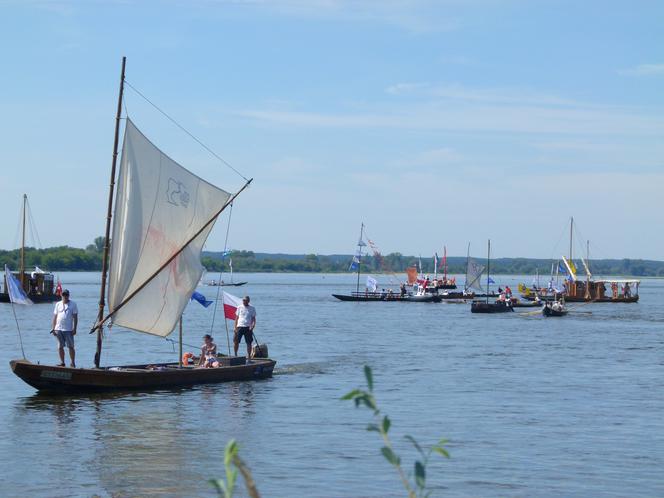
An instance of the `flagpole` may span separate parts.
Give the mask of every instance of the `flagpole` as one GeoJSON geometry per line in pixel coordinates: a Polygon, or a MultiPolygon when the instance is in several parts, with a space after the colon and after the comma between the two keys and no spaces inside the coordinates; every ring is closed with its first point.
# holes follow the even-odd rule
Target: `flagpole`
{"type": "Polygon", "coordinates": [[[362,222],[361,226],[361,230],[360,237],[358,243],[358,264],[357,281],[356,292],[359,293],[359,287],[360,277],[361,267],[362,247],[361,243],[363,239],[363,231],[364,225],[362,222]]]}
{"type": "Polygon", "coordinates": [[[23,198],[22,228],[22,238],[20,256],[20,279],[21,287],[25,292],[25,283],[24,279],[25,265],[25,239],[26,217],[26,210],[27,194],[24,193],[23,198]]]}
{"type": "Polygon", "coordinates": [[[180,316],[179,325],[179,368],[182,368],[183,364],[182,362],[183,354],[183,324],[182,315],[180,316]]]}

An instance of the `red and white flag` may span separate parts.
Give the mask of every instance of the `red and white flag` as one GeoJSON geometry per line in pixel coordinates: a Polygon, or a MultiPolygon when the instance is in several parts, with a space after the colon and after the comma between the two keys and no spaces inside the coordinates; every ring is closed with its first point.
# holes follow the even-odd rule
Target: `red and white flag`
{"type": "Polygon", "coordinates": [[[234,296],[223,291],[222,294],[224,313],[225,319],[235,320],[237,307],[242,304],[242,299],[238,297],[234,296]]]}
{"type": "Polygon", "coordinates": [[[56,297],[57,296],[61,296],[62,292],[62,288],[61,283],[58,278],[57,285],[55,292],[56,297]]]}

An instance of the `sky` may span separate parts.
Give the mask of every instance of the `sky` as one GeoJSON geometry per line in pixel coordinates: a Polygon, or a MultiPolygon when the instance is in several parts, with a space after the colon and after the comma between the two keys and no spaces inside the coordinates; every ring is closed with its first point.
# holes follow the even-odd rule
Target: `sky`
{"type": "MultiPolygon", "coordinates": [[[[30,245],[84,247],[104,232],[121,58],[127,56],[126,80],[239,172],[255,181],[236,201],[231,218],[228,247],[259,252],[350,254],[355,250],[361,222],[381,252],[430,255],[446,246],[449,255],[465,255],[468,243],[477,255],[485,254],[487,239],[491,239],[493,257],[555,258],[567,253],[569,217],[575,217],[578,251],[590,240],[591,258],[638,258],[664,260],[664,211],[661,206],[664,181],[664,5],[663,1],[391,0],[251,0],[93,1],[0,0],[0,111],[1,162],[0,175],[0,249],[14,249],[20,242],[18,225],[22,194],[27,192],[39,239],[30,245]]],[[[169,121],[131,88],[126,88],[124,112],[165,153],[201,177],[231,192],[240,189],[244,180],[169,121]]],[[[224,247],[228,214],[218,220],[205,248],[219,251],[224,247]]]]}

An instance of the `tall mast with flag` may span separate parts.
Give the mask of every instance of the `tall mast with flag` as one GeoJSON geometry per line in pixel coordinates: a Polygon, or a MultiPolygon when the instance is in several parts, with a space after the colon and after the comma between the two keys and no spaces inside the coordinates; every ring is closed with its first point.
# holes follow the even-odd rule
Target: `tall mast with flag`
{"type": "Polygon", "coordinates": [[[351,269],[357,269],[357,281],[356,292],[359,293],[359,289],[361,266],[362,248],[366,246],[366,244],[363,240],[364,230],[364,225],[365,224],[361,223],[361,230],[360,235],[357,246],[358,246],[357,251],[355,255],[351,264],[351,269]]]}

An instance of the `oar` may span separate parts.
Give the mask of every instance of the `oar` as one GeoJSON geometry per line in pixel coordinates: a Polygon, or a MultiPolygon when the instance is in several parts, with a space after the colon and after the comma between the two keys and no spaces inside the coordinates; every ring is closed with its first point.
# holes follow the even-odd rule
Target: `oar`
{"type": "Polygon", "coordinates": [[[537,314],[541,314],[542,312],[541,307],[540,309],[533,311],[522,313],[518,313],[518,315],[523,316],[532,316],[537,314]]]}

